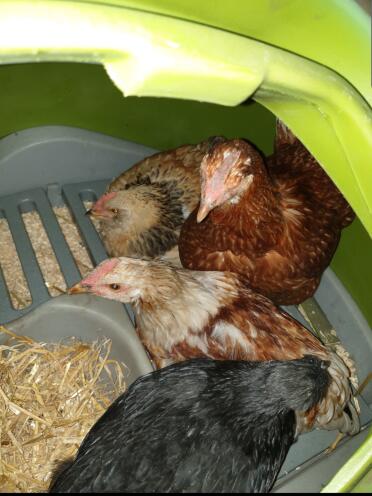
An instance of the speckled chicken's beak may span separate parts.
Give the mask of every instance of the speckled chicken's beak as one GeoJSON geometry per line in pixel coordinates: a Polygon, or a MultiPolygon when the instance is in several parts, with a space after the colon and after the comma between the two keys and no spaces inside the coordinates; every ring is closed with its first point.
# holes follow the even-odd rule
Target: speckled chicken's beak
{"type": "Polygon", "coordinates": [[[202,203],[201,201],[197,214],[197,222],[199,223],[203,221],[206,217],[210,211],[210,208],[208,204],[206,203],[202,203]]]}
{"type": "Polygon", "coordinates": [[[67,294],[76,294],[85,293],[89,292],[90,288],[90,286],[88,285],[84,285],[80,283],[77,283],[77,284],[68,289],[67,294]]]}
{"type": "Polygon", "coordinates": [[[86,216],[97,218],[104,218],[107,216],[102,213],[98,211],[95,209],[92,208],[88,210],[85,213],[86,216]]]}
{"type": "Polygon", "coordinates": [[[103,219],[105,220],[114,218],[113,217],[113,215],[111,211],[108,211],[104,209],[102,209],[92,208],[85,212],[85,216],[86,215],[92,218],[99,219],[103,219]]]}

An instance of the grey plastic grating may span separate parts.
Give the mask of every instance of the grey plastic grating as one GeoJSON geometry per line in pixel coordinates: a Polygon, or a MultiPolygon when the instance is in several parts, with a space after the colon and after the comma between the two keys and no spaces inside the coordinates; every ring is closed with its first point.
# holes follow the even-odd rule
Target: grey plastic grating
{"type": "MultiPolygon", "coordinates": [[[[44,281],[44,279],[21,215],[25,212],[37,210],[54,252],[67,286],[71,286],[81,280],[81,275],[76,263],[54,213],[46,191],[40,188],[0,198],[0,211],[8,223],[33,302],[23,309],[14,309],[11,303],[8,289],[2,272],[0,269],[0,307],[1,323],[6,323],[24,315],[51,298],[44,281]]],[[[89,199],[93,200],[102,194],[109,180],[101,180],[92,182],[61,186],[62,196],[74,219],[94,265],[100,263],[107,255],[100,239],[89,218],[85,214],[84,200],[89,199]]],[[[127,307],[128,312],[132,318],[132,310],[127,307]]]]}
{"type": "Polygon", "coordinates": [[[71,281],[79,278],[80,274],[78,270],[51,206],[44,190],[41,188],[0,198],[0,208],[8,223],[33,302],[28,307],[17,310],[13,308],[10,302],[9,293],[2,273],[0,280],[0,300],[1,322],[5,323],[23,315],[50,298],[49,293],[44,283],[44,279],[20,213],[37,210],[61,268],[67,284],[71,281]]]}

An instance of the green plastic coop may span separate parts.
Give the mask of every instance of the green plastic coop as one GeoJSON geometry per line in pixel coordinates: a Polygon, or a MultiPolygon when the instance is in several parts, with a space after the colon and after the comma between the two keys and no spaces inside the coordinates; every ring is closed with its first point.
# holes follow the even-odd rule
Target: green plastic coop
{"type": "MultiPolygon", "coordinates": [[[[42,126],[71,126],[127,140],[161,150],[187,143],[194,143],[213,135],[248,138],[266,153],[272,151],[275,117],[280,117],[304,143],[322,165],[351,204],[358,218],[344,233],[331,266],[371,327],[372,321],[372,124],[371,52],[371,18],[352,0],[147,0],[66,0],[22,1],[0,1],[0,138],[27,129],[42,126]]],[[[331,472],[323,492],[372,491],[372,435],[365,435],[349,461],[331,472]]],[[[292,489],[301,492],[303,480],[294,478],[292,489]]],[[[316,478],[316,471],[307,477],[316,478]]],[[[1,182],[6,183],[4,173],[1,182]]]]}

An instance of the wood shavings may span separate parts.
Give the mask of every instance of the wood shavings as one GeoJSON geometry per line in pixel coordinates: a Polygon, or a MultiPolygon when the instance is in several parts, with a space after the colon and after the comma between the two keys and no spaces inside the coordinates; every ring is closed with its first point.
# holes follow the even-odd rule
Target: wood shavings
{"type": "Polygon", "coordinates": [[[126,365],[109,358],[111,347],[111,341],[104,337],[90,344],[85,343],[73,338],[57,344],[37,342],[27,337],[19,336],[0,326],[0,332],[11,337],[11,342],[0,346],[0,492],[47,492],[52,474],[58,463],[74,456],[88,431],[107,408],[126,389],[123,372],[126,365]]]}

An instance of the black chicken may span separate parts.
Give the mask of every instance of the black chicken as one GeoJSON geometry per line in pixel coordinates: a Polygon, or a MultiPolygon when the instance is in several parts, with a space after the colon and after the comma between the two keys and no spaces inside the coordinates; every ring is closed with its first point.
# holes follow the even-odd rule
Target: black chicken
{"type": "Polygon", "coordinates": [[[115,401],[90,431],[81,446],[75,460],[59,469],[51,488],[51,493],[95,492],[268,492],[272,486],[289,449],[296,436],[296,420],[294,411],[308,410],[321,399],[326,392],[329,382],[327,363],[311,356],[299,360],[258,362],[236,361],[216,361],[208,359],[195,359],[185,362],[174,364],[137,379],[124,394],[115,401]]]}

